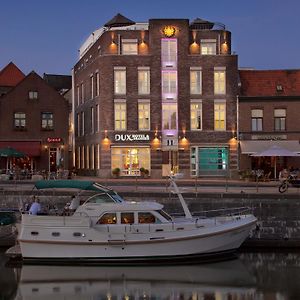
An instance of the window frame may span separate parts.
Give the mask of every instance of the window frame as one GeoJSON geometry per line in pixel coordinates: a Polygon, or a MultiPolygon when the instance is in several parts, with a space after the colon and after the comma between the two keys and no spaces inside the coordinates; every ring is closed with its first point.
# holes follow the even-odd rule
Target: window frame
{"type": "Polygon", "coordinates": [[[251,131],[254,132],[262,132],[263,130],[263,118],[264,112],[262,108],[254,108],[252,109],[251,110],[251,131]],[[261,112],[261,116],[253,116],[254,111],[259,111],[261,112]],[[259,128],[258,124],[261,125],[261,128],[259,128]],[[253,125],[255,124],[255,129],[253,125]],[[255,123],[254,122],[255,120],[255,123]],[[258,122],[259,121],[261,122],[258,122]]]}
{"type": "Polygon", "coordinates": [[[214,103],[214,130],[217,131],[226,131],[226,100],[215,100],[214,103]],[[220,109],[220,107],[217,109],[216,110],[216,106],[224,106],[224,109],[220,109]],[[224,120],[222,120],[222,111],[224,114],[224,120]],[[221,125],[223,121],[224,123],[224,128],[220,128],[222,127],[221,125]],[[219,118],[217,120],[216,116],[216,112],[217,113],[219,118]],[[219,125],[217,127],[216,125],[218,121],[219,125]]]}
{"type": "Polygon", "coordinates": [[[226,93],[226,68],[220,67],[222,68],[214,68],[214,94],[217,95],[225,95],[226,93]],[[221,74],[224,73],[224,82],[223,79],[221,78],[221,74]]]}
{"type": "Polygon", "coordinates": [[[120,99],[118,99],[114,101],[114,130],[117,131],[126,131],[127,129],[127,105],[126,100],[120,99]],[[123,118],[124,115],[124,120],[123,118]],[[119,119],[116,118],[118,117],[119,119]]]}
{"type": "Polygon", "coordinates": [[[149,131],[151,126],[150,119],[151,111],[150,100],[139,100],[138,103],[138,130],[141,131],[149,131]],[[140,116],[141,112],[143,114],[142,119],[140,116]],[[148,119],[147,117],[148,114],[148,119]]]}
{"type": "Polygon", "coordinates": [[[53,112],[41,112],[41,129],[44,130],[54,130],[54,116],[53,112]],[[50,118],[43,118],[43,115],[53,116],[50,118]],[[48,124],[50,119],[50,122],[52,119],[52,126],[49,126],[48,124]],[[46,121],[46,126],[43,125],[43,121],[46,121]]]}
{"type": "Polygon", "coordinates": [[[148,67],[139,67],[138,70],[138,94],[141,95],[149,95],[150,93],[150,68],[148,67]]]}
{"type": "Polygon", "coordinates": [[[114,67],[114,94],[117,95],[126,95],[126,68],[124,67],[114,67]]]}
{"type": "Polygon", "coordinates": [[[14,129],[17,130],[25,130],[26,128],[26,113],[24,112],[18,111],[13,113],[15,114],[13,115],[14,119],[13,118],[14,122],[14,129]],[[22,115],[22,118],[21,116],[17,117],[17,115],[22,115]],[[15,124],[18,123],[19,123],[19,125],[15,124]],[[24,125],[21,124],[24,123],[24,125]],[[23,121],[25,122],[22,122],[23,121]]]}
{"type": "Polygon", "coordinates": [[[202,93],[202,68],[196,68],[192,67],[191,69],[190,67],[190,94],[193,95],[201,95],[202,93]],[[195,76],[195,78],[194,82],[192,81],[193,77],[192,74],[195,73],[199,73],[199,74],[195,76]]]}
{"type": "Polygon", "coordinates": [[[190,103],[190,130],[193,131],[199,131],[203,130],[202,125],[203,127],[203,113],[202,104],[202,100],[191,100],[190,103]],[[199,111],[200,113],[200,128],[196,128],[191,125],[194,124],[199,124],[199,111]],[[195,120],[197,121],[193,121],[192,115],[192,111],[195,111],[195,120]],[[200,107],[193,109],[192,106],[195,105],[199,105],[200,107]]]}
{"type": "Polygon", "coordinates": [[[274,108],[274,131],[286,131],[286,108],[274,108]],[[276,116],[276,111],[284,111],[284,113],[281,117],[280,115],[276,116]],[[278,127],[275,125],[279,124],[279,126],[278,127]]]}

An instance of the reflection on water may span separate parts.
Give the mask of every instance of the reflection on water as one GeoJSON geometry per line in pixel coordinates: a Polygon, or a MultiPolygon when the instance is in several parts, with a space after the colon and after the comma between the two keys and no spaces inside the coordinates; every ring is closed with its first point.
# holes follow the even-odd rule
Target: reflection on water
{"type": "Polygon", "coordinates": [[[277,300],[300,299],[300,253],[242,253],[238,259],[224,262],[195,265],[169,266],[124,266],[120,267],[114,266],[43,266],[25,265],[21,268],[13,268],[5,266],[5,257],[0,255],[0,299],[52,299],[57,300],[61,299],[120,300],[148,300],[152,299],[167,300],[257,300],[277,300]]]}

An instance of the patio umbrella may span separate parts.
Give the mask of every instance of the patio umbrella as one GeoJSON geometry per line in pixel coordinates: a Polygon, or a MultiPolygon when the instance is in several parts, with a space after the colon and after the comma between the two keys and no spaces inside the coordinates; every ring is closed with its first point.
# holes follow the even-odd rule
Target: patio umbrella
{"type": "Polygon", "coordinates": [[[267,156],[270,157],[275,157],[274,172],[274,177],[276,180],[276,158],[279,157],[291,157],[300,156],[300,154],[278,146],[276,145],[274,145],[269,148],[261,152],[255,153],[250,156],[259,157],[267,156]]]}
{"type": "Polygon", "coordinates": [[[14,157],[18,158],[27,156],[26,155],[26,154],[11,147],[0,148],[0,157],[6,157],[7,159],[7,169],[8,171],[9,159],[13,157],[14,157]]]}

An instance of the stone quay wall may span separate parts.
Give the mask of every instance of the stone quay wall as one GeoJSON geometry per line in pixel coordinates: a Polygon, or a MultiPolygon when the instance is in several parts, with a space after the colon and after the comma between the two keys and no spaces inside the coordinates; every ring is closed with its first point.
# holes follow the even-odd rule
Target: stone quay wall
{"type": "MultiPolygon", "coordinates": [[[[209,193],[187,193],[183,195],[192,213],[196,215],[204,215],[203,211],[213,210],[228,209],[238,207],[249,207],[257,218],[258,220],[256,228],[252,233],[245,245],[249,247],[300,247],[300,198],[298,195],[286,194],[245,194],[217,193],[213,194],[209,193]]],[[[123,192],[122,195],[127,200],[139,201],[143,200],[148,201],[156,201],[164,205],[167,212],[173,214],[184,214],[177,196],[171,193],[145,192],[123,192]]],[[[0,209],[18,209],[24,207],[25,203],[32,199],[32,192],[17,193],[12,191],[0,192],[0,209]]],[[[51,192],[46,193],[36,194],[40,199],[42,206],[56,206],[60,212],[66,203],[70,201],[72,193],[68,192],[59,193],[59,196],[51,192]]],[[[88,194],[81,194],[81,201],[86,198],[88,194]]]]}

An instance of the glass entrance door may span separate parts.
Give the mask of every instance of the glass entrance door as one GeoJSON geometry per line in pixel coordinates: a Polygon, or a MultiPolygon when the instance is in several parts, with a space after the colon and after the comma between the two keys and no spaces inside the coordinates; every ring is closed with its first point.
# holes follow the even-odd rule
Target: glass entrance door
{"type": "Polygon", "coordinates": [[[123,161],[124,169],[122,170],[125,176],[126,175],[132,176],[139,175],[140,175],[140,171],[138,155],[138,149],[134,148],[130,149],[127,149],[124,156],[123,157],[123,161]]]}

